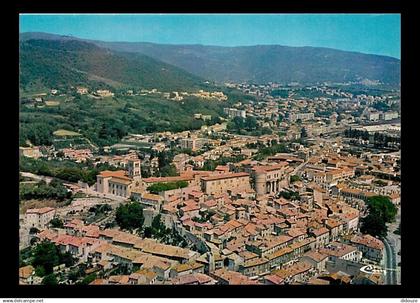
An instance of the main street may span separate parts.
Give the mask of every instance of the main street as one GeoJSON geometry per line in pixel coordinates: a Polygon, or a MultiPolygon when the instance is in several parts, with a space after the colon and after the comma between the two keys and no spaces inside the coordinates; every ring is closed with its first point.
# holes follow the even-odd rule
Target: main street
{"type": "Polygon", "coordinates": [[[398,210],[395,220],[395,222],[388,224],[388,232],[387,236],[383,241],[385,246],[384,263],[385,268],[387,269],[385,279],[386,284],[401,284],[401,267],[398,265],[401,261],[401,257],[398,253],[400,252],[401,248],[401,241],[400,236],[395,234],[394,232],[400,225],[400,221],[401,217],[400,208],[398,210]]]}
{"type": "Polygon", "coordinates": [[[391,245],[389,243],[387,239],[384,239],[385,250],[384,259],[385,260],[384,265],[386,269],[385,280],[385,284],[390,284],[392,285],[397,284],[396,273],[396,263],[395,252],[391,245]]]}
{"type": "Polygon", "coordinates": [[[394,267],[396,270],[395,274],[396,284],[400,284],[401,282],[401,267],[398,265],[401,261],[401,257],[399,254],[401,250],[401,236],[394,233],[395,229],[396,231],[400,225],[401,219],[401,211],[399,207],[398,210],[395,220],[395,222],[388,224],[388,234],[386,240],[392,250],[394,263],[394,267]]]}

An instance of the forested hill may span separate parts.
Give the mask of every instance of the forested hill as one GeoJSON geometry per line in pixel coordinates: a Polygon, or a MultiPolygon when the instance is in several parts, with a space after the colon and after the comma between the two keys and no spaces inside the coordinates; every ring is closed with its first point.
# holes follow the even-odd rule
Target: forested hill
{"type": "Polygon", "coordinates": [[[94,44],[83,41],[71,39],[53,40],[31,39],[20,42],[20,86],[22,90],[60,88],[78,85],[101,86],[118,88],[127,87],[151,89],[155,88],[164,91],[180,90],[187,91],[197,90],[203,86],[204,80],[169,64],[161,62],[142,54],[118,52],[99,47],[94,44]]]}
{"type": "Polygon", "coordinates": [[[264,45],[229,47],[198,45],[174,45],[139,42],[109,42],[93,40],[85,40],[74,37],[56,35],[45,33],[29,33],[20,33],[21,41],[37,38],[66,41],[70,40],[87,41],[101,47],[119,51],[142,54],[178,67],[190,73],[211,81],[223,82],[227,81],[261,83],[275,82],[282,83],[298,82],[305,85],[323,82],[333,82],[337,83],[350,82],[379,82],[390,85],[399,86],[401,82],[400,75],[401,61],[395,58],[384,56],[317,47],[293,47],[277,45],[264,45]]]}
{"type": "Polygon", "coordinates": [[[364,80],[377,81],[387,84],[400,85],[400,60],[389,57],[336,50],[327,48],[309,47],[291,47],[276,45],[266,45],[239,47],[221,47],[194,45],[164,45],[148,43],[121,43],[97,42],[98,45],[106,46],[112,49],[137,52],[147,55],[182,68],[198,76],[215,81],[227,81],[260,83],[277,82],[281,83],[298,82],[304,84],[311,84],[323,82],[337,82],[341,83],[351,81],[355,82],[364,80]]]}

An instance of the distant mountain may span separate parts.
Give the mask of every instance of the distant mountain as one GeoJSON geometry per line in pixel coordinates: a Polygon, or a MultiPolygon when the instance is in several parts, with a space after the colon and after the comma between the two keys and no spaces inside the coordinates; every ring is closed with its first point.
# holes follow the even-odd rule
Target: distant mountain
{"type": "Polygon", "coordinates": [[[73,36],[59,35],[41,32],[23,32],[25,33],[20,33],[19,38],[20,41],[33,40],[78,40],[82,41],[84,40],[73,36]]]}
{"type": "Polygon", "coordinates": [[[226,81],[259,83],[276,82],[282,83],[297,82],[304,83],[360,81],[365,80],[378,81],[388,84],[398,85],[400,81],[400,60],[389,57],[342,51],[333,49],[310,47],[291,47],[275,45],[267,45],[240,47],[223,47],[192,45],[164,45],[148,43],[100,42],[95,42],[96,44],[116,50],[142,53],[182,68],[192,73],[207,79],[222,82],[226,81]]]}
{"type": "MultiPolygon", "coordinates": [[[[298,82],[304,84],[310,84],[322,82],[337,82],[360,81],[366,83],[378,81],[387,84],[400,85],[400,60],[391,57],[358,53],[325,48],[311,47],[292,47],[276,45],[264,45],[237,47],[228,47],[193,45],[171,45],[137,42],[110,42],[87,40],[95,45],[117,51],[142,54],[178,67],[202,78],[219,82],[228,82],[226,81],[259,83],[276,82],[283,83],[298,82]]],[[[54,40],[66,40],[79,38],[41,33],[23,33],[20,37],[21,41],[35,37],[54,40]]]]}
{"type": "Polygon", "coordinates": [[[42,87],[49,88],[76,85],[85,85],[89,83],[102,84],[113,87],[139,87],[148,89],[155,88],[166,91],[179,90],[195,90],[202,87],[203,80],[179,68],[138,53],[125,53],[102,48],[94,44],[70,37],[61,39],[45,39],[49,36],[40,34],[35,37],[43,39],[20,39],[20,84],[22,89],[33,87],[42,87]]]}

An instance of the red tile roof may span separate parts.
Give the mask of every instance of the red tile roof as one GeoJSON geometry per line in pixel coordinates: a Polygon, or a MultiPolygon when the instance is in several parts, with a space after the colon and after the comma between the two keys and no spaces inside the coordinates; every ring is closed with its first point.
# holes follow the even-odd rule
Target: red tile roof
{"type": "Polygon", "coordinates": [[[114,171],[110,171],[106,170],[108,171],[102,171],[99,175],[106,178],[111,177],[123,179],[128,180],[132,180],[125,174],[127,173],[123,170],[114,171]]]}
{"type": "Polygon", "coordinates": [[[249,177],[249,174],[247,173],[242,172],[238,173],[233,173],[216,175],[212,176],[204,177],[200,178],[205,181],[210,181],[226,179],[233,178],[245,177],[249,177]]]}

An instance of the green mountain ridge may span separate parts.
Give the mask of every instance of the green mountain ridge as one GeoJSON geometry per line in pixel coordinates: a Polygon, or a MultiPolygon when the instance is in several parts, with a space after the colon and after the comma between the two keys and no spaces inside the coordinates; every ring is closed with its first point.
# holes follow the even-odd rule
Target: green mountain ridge
{"type": "Polygon", "coordinates": [[[253,97],[246,96],[239,91],[204,83],[204,80],[169,64],[163,63],[142,54],[113,51],[99,47],[89,42],[71,39],[54,40],[46,39],[20,40],[20,145],[25,146],[28,141],[35,145],[53,145],[59,148],[76,144],[80,146],[90,142],[98,146],[109,146],[120,142],[128,133],[147,133],[161,131],[171,131],[176,132],[194,129],[198,129],[205,124],[214,124],[220,122],[219,116],[223,115],[223,108],[239,100],[243,102],[253,97]],[[228,97],[227,101],[208,100],[191,95],[187,96],[181,101],[170,100],[159,94],[126,94],[126,90],[131,88],[136,90],[155,88],[163,92],[179,91],[196,92],[199,88],[208,91],[222,90],[228,97]],[[115,95],[109,98],[94,98],[90,95],[79,95],[73,87],[79,85],[88,87],[90,91],[100,88],[113,88],[115,95]],[[58,130],[65,130],[80,133],[79,138],[58,138],[54,133],[58,130]],[[44,102],[32,102],[34,93],[46,92],[44,102]],[[212,119],[206,122],[193,118],[196,113],[211,115],[212,119]],[[53,88],[61,91],[59,96],[49,93],[53,88]]]}
{"type": "Polygon", "coordinates": [[[23,90],[41,86],[49,88],[65,87],[79,85],[108,86],[117,88],[130,87],[150,89],[155,88],[165,91],[180,90],[192,91],[203,87],[203,80],[178,68],[141,54],[118,52],[102,48],[87,42],[76,40],[52,40],[33,39],[20,42],[20,85],[23,90]]]}
{"type": "Polygon", "coordinates": [[[341,82],[369,80],[398,85],[400,81],[400,61],[395,58],[342,51],[324,48],[306,47],[292,47],[273,45],[269,45],[238,47],[214,47],[190,45],[178,46],[138,43],[129,46],[121,43],[108,43],[102,42],[97,44],[111,49],[138,52],[155,58],[182,68],[203,78],[221,82],[231,81],[236,82],[262,83],[275,82],[284,83],[297,82],[308,84],[313,84],[321,82],[341,82]]]}
{"type": "Polygon", "coordinates": [[[73,37],[56,35],[44,33],[22,33],[20,38],[24,40],[33,37],[41,37],[45,39],[58,40],[76,39],[90,42],[102,47],[116,51],[120,51],[143,54],[166,63],[176,66],[205,79],[220,82],[239,82],[260,83],[275,82],[282,83],[299,82],[303,84],[312,84],[324,82],[331,82],[340,83],[352,81],[357,82],[368,80],[399,86],[401,81],[400,69],[401,61],[395,58],[384,56],[345,51],[328,48],[312,47],[293,47],[277,45],[266,45],[227,47],[198,45],[175,45],[140,42],[109,42],[93,40],[85,40],[73,37]]]}

